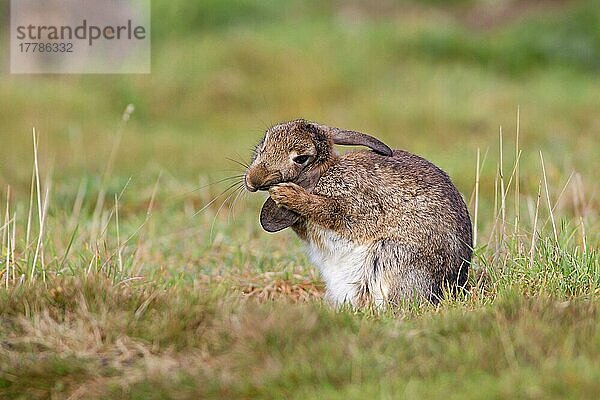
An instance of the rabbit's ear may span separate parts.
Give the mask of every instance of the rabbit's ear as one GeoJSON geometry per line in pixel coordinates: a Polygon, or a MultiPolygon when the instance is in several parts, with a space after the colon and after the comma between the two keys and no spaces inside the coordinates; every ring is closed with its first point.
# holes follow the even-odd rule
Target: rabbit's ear
{"type": "Polygon", "coordinates": [[[370,148],[379,154],[386,156],[392,156],[393,152],[386,144],[375,138],[366,134],[354,131],[335,128],[326,128],[331,134],[334,144],[345,145],[362,145],[370,148]]]}
{"type": "MultiPolygon", "coordinates": [[[[299,220],[300,216],[294,212],[280,207],[269,197],[262,206],[260,214],[260,223],[264,230],[271,233],[276,232],[294,225],[299,220]]],[[[312,192],[317,184],[320,177],[316,171],[312,171],[311,173],[301,175],[296,182],[297,184],[305,189],[309,192],[312,192]]]]}
{"type": "Polygon", "coordinates": [[[261,209],[260,216],[260,223],[264,230],[271,233],[279,231],[295,224],[298,220],[300,218],[298,214],[286,209],[278,207],[274,201],[270,198],[268,198],[261,209]]]}

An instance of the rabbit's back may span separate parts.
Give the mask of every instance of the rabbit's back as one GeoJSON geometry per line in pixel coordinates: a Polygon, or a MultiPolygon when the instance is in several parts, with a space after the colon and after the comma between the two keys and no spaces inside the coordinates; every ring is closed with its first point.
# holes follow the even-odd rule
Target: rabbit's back
{"type": "Polygon", "coordinates": [[[342,197],[349,210],[345,216],[344,234],[357,241],[385,238],[395,238],[417,244],[437,238],[432,235],[450,231],[461,236],[462,240],[471,245],[471,228],[469,216],[464,201],[446,173],[428,161],[416,155],[400,150],[395,150],[393,157],[380,156],[368,151],[346,153],[321,176],[314,193],[332,197],[342,197]]]}

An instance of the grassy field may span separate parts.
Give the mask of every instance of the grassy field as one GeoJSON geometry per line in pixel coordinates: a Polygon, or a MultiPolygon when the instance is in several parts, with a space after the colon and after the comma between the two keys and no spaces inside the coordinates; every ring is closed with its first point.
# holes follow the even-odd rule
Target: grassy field
{"type": "Polygon", "coordinates": [[[154,0],[152,74],[132,76],[1,76],[0,94],[0,399],[384,398],[595,398],[600,392],[600,234],[598,182],[600,142],[600,8],[598,2],[507,2],[498,9],[480,1],[378,1],[369,3],[332,1],[205,1],[192,5],[181,1],[154,0]],[[258,212],[265,195],[238,192],[234,186],[251,149],[269,124],[300,117],[371,133],[392,146],[422,155],[447,171],[467,200],[477,235],[469,294],[436,306],[407,304],[396,310],[333,310],[322,301],[323,285],[292,231],[269,235],[258,225],[258,212]]]}

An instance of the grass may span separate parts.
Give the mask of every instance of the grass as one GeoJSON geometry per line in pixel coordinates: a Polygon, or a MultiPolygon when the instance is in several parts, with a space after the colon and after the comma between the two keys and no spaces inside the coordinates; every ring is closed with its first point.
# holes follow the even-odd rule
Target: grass
{"type": "Polygon", "coordinates": [[[0,272],[0,397],[9,399],[80,398],[433,398],[593,398],[600,390],[600,271],[597,186],[599,80],[593,58],[563,58],[561,44],[531,61],[550,31],[567,31],[593,42],[597,10],[587,2],[572,4],[539,20],[534,14],[488,31],[474,31],[454,16],[471,2],[444,7],[382,2],[374,13],[355,5],[347,9],[336,3],[264,2],[202,2],[170,30],[182,3],[155,1],[163,17],[154,23],[153,73],[148,76],[102,76],[4,77],[0,82],[0,160],[0,272]],[[421,154],[449,172],[468,202],[478,235],[468,294],[435,307],[406,304],[395,310],[332,310],[322,301],[323,285],[291,231],[269,236],[257,224],[261,195],[221,194],[241,168],[226,158],[243,161],[266,124],[299,116],[371,132],[391,145],[421,154]]]}
{"type": "Polygon", "coordinates": [[[491,306],[468,301],[435,309],[408,311],[377,316],[369,313],[336,312],[312,302],[295,304],[279,301],[261,304],[224,298],[213,288],[204,291],[188,287],[173,288],[166,292],[142,285],[116,286],[109,279],[93,278],[57,280],[54,291],[38,287],[25,287],[4,295],[3,312],[12,320],[10,326],[2,328],[22,337],[4,346],[3,370],[12,372],[3,376],[2,384],[5,396],[41,397],[63,393],[79,393],[84,397],[112,398],[283,397],[361,397],[372,395],[387,397],[449,396],[453,398],[505,397],[509,396],[542,398],[591,397],[598,391],[598,303],[580,300],[559,301],[548,296],[525,297],[515,292],[499,296],[491,306]],[[28,305],[30,318],[23,318],[24,304],[28,305]]]}

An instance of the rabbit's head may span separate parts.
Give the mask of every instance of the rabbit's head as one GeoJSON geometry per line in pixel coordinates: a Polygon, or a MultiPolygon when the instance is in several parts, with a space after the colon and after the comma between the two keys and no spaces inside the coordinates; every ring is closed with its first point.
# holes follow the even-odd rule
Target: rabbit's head
{"type": "Polygon", "coordinates": [[[391,156],[393,151],[386,145],[377,139],[362,133],[329,127],[299,119],[294,121],[276,125],[267,130],[263,138],[256,148],[253,159],[245,174],[245,184],[248,191],[266,190],[273,185],[285,182],[293,182],[308,189],[316,178],[318,180],[320,170],[328,164],[334,157],[333,144],[350,145],[361,145],[369,147],[379,154],[391,156]]]}
{"type": "MultiPolygon", "coordinates": [[[[276,125],[267,130],[262,140],[257,146],[251,163],[244,176],[244,182],[248,191],[268,190],[271,186],[285,182],[293,182],[309,191],[314,189],[322,173],[336,157],[333,147],[334,144],[347,145],[364,145],[383,155],[392,156],[392,150],[386,145],[377,139],[362,133],[325,126],[300,119],[276,125]]],[[[261,222],[266,231],[276,231],[292,225],[298,218],[296,214],[279,208],[269,199],[265,204],[261,213],[261,222]]]]}

